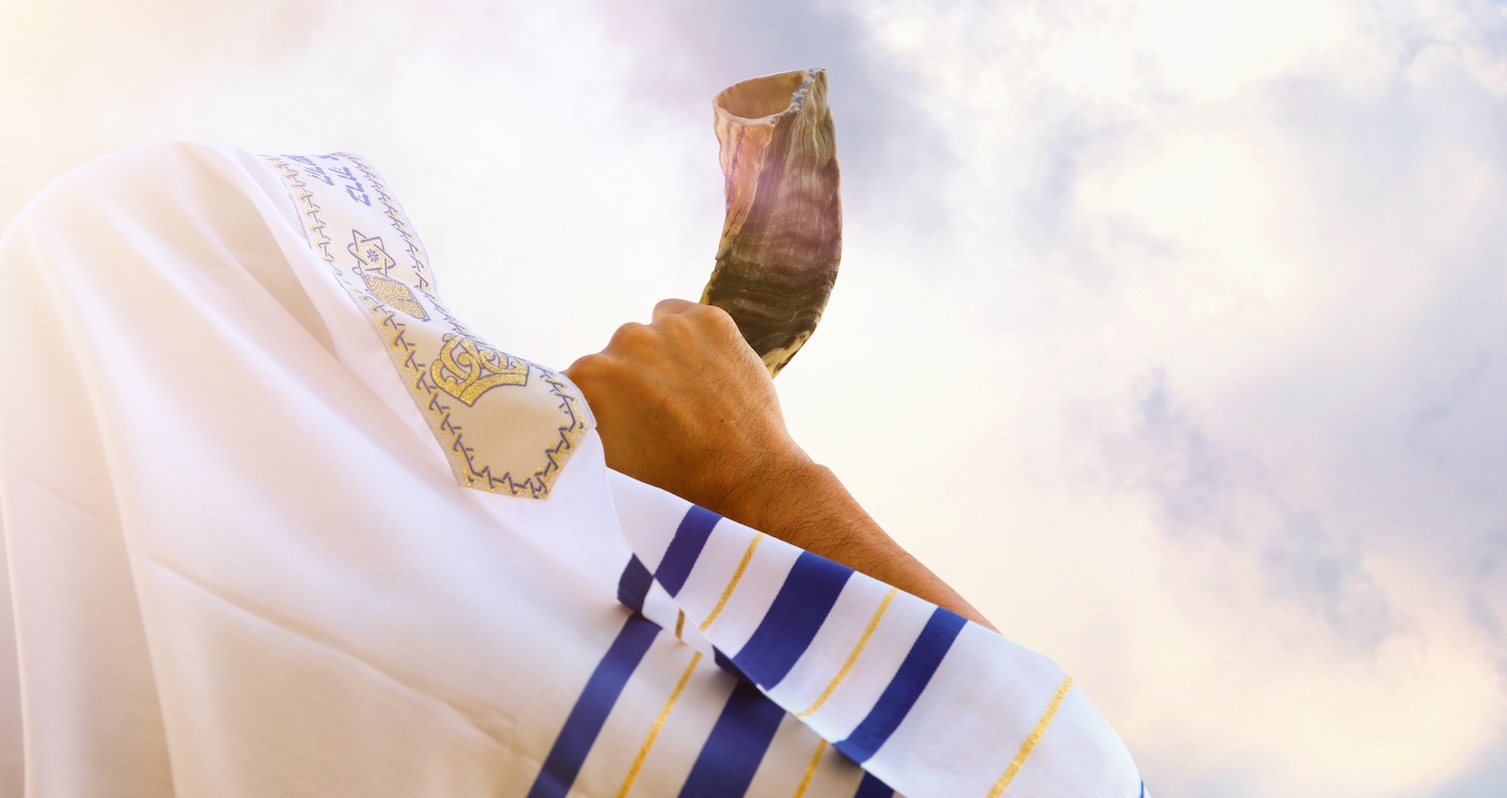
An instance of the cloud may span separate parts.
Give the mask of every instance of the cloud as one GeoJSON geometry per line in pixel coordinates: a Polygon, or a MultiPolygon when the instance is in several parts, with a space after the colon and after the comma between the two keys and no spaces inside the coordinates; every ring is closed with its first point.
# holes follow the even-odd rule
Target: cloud
{"type": "Polygon", "coordinates": [[[1497,669],[1502,681],[1502,688],[1507,690],[1507,530],[1498,528],[1491,531],[1469,553],[1475,565],[1465,583],[1465,598],[1470,619],[1495,647],[1497,669]]]}
{"type": "MultiPolygon", "coordinates": [[[[1236,558],[1237,566],[1225,561],[1221,568],[1247,568],[1259,572],[1266,595],[1300,605],[1324,621],[1337,641],[1371,654],[1395,629],[1394,611],[1381,586],[1361,561],[1362,540],[1338,538],[1326,529],[1316,509],[1296,509],[1282,497],[1259,458],[1212,440],[1176,397],[1165,372],[1156,369],[1141,385],[1138,398],[1138,422],[1133,440],[1111,440],[1111,457],[1135,490],[1148,492],[1154,499],[1163,529],[1174,541],[1217,545],[1236,558]]],[[[1244,596],[1226,596],[1232,602],[1244,596]]]]}
{"type": "Polygon", "coordinates": [[[1373,651],[1393,632],[1393,610],[1379,583],[1361,562],[1360,540],[1341,540],[1326,531],[1316,511],[1292,509],[1272,486],[1259,459],[1225,450],[1208,436],[1176,399],[1165,372],[1157,371],[1147,382],[1139,398],[1140,421],[1136,442],[1140,448],[1132,457],[1133,478],[1155,498],[1167,531],[1177,536],[1206,535],[1241,553],[1248,567],[1260,569],[1269,595],[1300,604],[1324,619],[1336,637],[1363,650],[1373,651]]]}
{"type": "Polygon", "coordinates": [[[1474,764],[1444,787],[1430,794],[1428,798],[1479,798],[1499,793],[1503,784],[1507,784],[1507,741],[1483,753],[1474,764]]]}

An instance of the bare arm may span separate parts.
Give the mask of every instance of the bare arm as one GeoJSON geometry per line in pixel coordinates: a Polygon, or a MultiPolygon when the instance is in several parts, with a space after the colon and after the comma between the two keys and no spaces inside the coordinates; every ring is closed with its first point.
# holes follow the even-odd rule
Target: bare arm
{"type": "Polygon", "coordinates": [[[578,359],[566,372],[585,395],[597,420],[608,466],[749,526],[853,568],[993,628],[969,603],[896,543],[868,515],[829,469],[814,462],[789,436],[768,371],[740,336],[732,319],[719,308],[671,298],[657,304],[651,325],[631,323],[619,328],[604,351],[578,359]]]}

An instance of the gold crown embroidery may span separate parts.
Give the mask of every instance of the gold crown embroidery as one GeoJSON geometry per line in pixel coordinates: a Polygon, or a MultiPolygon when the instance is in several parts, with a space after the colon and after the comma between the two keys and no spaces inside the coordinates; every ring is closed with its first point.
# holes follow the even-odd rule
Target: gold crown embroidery
{"type": "Polygon", "coordinates": [[[523,385],[527,384],[528,364],[513,358],[471,338],[448,333],[444,338],[445,343],[438,358],[431,364],[431,375],[440,389],[471,407],[487,390],[500,385],[523,385]]]}

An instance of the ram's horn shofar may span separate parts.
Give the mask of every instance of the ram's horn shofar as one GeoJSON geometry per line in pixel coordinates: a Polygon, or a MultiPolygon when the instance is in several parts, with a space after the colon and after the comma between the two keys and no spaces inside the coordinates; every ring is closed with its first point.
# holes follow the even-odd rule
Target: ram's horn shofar
{"type": "Polygon", "coordinates": [[[727,310],[773,376],[779,372],[812,334],[819,321],[836,278],[841,251],[841,211],[834,129],[826,98],[825,71],[812,68],[743,81],[722,91],[714,100],[715,131],[720,143],[720,162],[725,175],[726,215],[715,267],[701,301],[727,310]]]}

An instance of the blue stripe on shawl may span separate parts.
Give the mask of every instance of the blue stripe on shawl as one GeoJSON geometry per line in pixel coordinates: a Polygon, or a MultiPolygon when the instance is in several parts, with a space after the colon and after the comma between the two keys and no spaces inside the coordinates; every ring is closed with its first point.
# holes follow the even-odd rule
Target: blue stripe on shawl
{"type": "Polygon", "coordinates": [[[853,798],[893,798],[894,790],[872,774],[866,771],[853,798]]]}
{"type": "Polygon", "coordinates": [[[678,798],[737,798],[745,794],[766,751],[786,713],[784,709],[765,696],[751,683],[739,680],[694,764],[678,798]]]}
{"type": "Polygon", "coordinates": [[[762,688],[770,689],[782,680],[805,651],[826,619],[853,570],[810,552],[802,552],[788,574],[780,590],[752,636],[733,659],[740,669],[762,688]]]}
{"type": "Polygon", "coordinates": [[[737,665],[732,659],[728,658],[718,649],[714,647],[713,650],[715,664],[724,671],[744,681],[752,681],[737,665]]]}
{"type": "Polygon", "coordinates": [[[900,724],[921,695],[955,639],[966,624],[965,618],[938,606],[931,616],[895,675],[865,718],[846,740],[836,743],[835,747],[855,761],[861,763],[873,756],[900,724]]]}
{"type": "Polygon", "coordinates": [[[655,572],[654,576],[671,596],[676,596],[683,586],[702,551],[714,526],[722,517],[699,506],[692,505],[683,518],[664,556],[655,572]]]}
{"type": "Polygon", "coordinates": [[[618,589],[618,597],[620,602],[634,610],[641,613],[650,588],[653,581],[653,577],[646,567],[636,555],[632,555],[620,578],[618,589]]]}
{"type": "Polygon", "coordinates": [[[545,760],[527,798],[564,798],[570,789],[618,697],[660,630],[658,626],[636,613],[629,617],[590,677],[545,760]]]}

